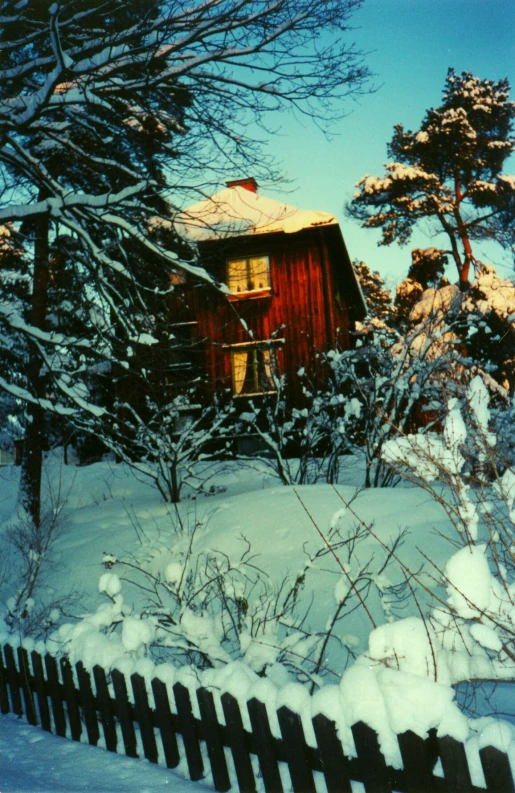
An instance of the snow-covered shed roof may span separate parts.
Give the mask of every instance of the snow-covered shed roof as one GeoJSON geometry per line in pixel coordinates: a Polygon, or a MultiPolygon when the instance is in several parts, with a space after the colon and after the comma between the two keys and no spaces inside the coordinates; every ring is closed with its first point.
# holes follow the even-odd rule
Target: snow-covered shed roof
{"type": "Polygon", "coordinates": [[[259,195],[252,189],[234,184],[193,205],[179,214],[175,222],[176,228],[180,235],[193,242],[199,242],[233,237],[277,232],[292,233],[311,228],[339,224],[332,214],[323,212],[303,210],[265,196],[259,195]]]}

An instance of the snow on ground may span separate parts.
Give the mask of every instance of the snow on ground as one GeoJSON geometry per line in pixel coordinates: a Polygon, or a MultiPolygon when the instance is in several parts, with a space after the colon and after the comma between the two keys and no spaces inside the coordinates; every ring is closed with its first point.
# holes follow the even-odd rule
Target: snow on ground
{"type": "Polygon", "coordinates": [[[12,715],[0,717],[0,792],[5,793],[80,793],[84,792],[97,793],[155,793],[162,790],[171,793],[193,793],[208,789],[202,783],[186,780],[172,771],[139,759],[134,759],[108,752],[102,749],[55,736],[27,724],[12,715]]]}
{"type": "MultiPolygon", "coordinates": [[[[372,572],[380,567],[386,552],[381,544],[390,545],[400,530],[409,531],[401,551],[402,561],[417,570],[422,561],[421,550],[442,567],[452,547],[436,533],[448,531],[448,521],[441,507],[418,488],[373,489],[356,494],[357,487],[349,484],[334,488],[328,485],[284,487],[264,468],[227,466],[212,479],[215,495],[184,500],[177,508],[163,502],[159,494],[146,483],[140,481],[123,465],[101,463],[85,467],[62,466],[54,462],[47,467],[49,481],[58,482],[66,505],[62,515],[63,532],[55,544],[52,567],[47,569],[45,585],[57,593],[75,593],[75,604],[71,613],[77,616],[95,610],[104,599],[99,593],[99,578],[106,571],[100,564],[105,553],[121,558],[148,548],[153,548],[155,571],[164,574],[181,545],[176,536],[180,521],[188,534],[196,524],[194,551],[198,553],[212,549],[229,555],[236,562],[249,544],[256,564],[278,584],[286,575],[295,576],[304,566],[309,556],[324,546],[324,539],[336,521],[343,536],[350,535],[361,519],[374,533],[361,542],[356,556],[361,566],[370,559],[372,572]]],[[[314,561],[309,568],[300,604],[307,607],[314,596],[307,624],[314,629],[322,630],[336,607],[335,588],[342,573],[329,553],[322,559],[314,561]]],[[[339,634],[347,636],[357,652],[364,652],[372,623],[363,609],[358,609],[340,625],[339,634]]],[[[17,471],[13,467],[0,469],[0,520],[14,502],[17,471]]],[[[370,597],[375,620],[379,625],[386,619],[379,591],[372,589],[370,597]]],[[[404,579],[398,564],[394,563],[383,577],[382,584],[398,584],[404,579]]],[[[138,599],[138,592],[124,583],[122,591],[125,602],[132,598],[138,599]]],[[[341,673],[348,657],[331,659],[330,667],[341,673]]]]}
{"type": "MultiPolygon", "coordinates": [[[[294,577],[303,569],[306,573],[300,606],[310,606],[305,629],[323,631],[349,587],[333,555],[315,556],[335,527],[343,538],[350,537],[357,527],[368,527],[353,554],[359,566],[368,566],[373,581],[366,608],[356,608],[337,628],[339,638],[357,654],[366,652],[372,627],[385,625],[385,632],[374,634],[378,661],[387,652],[392,618],[412,616],[414,634],[406,635],[414,660],[427,635],[422,628],[422,642],[415,642],[419,611],[413,600],[392,606],[384,593],[404,580],[403,566],[418,571],[426,555],[426,579],[434,588],[438,573],[455,550],[449,542],[453,531],[442,507],[421,489],[412,486],[358,491],[359,472],[355,463],[348,465],[341,485],[282,487],[266,467],[231,464],[210,472],[209,496],[192,497],[192,492],[176,507],[165,504],[157,492],[122,465],[102,463],[85,467],[63,466],[54,459],[47,462],[45,478],[62,500],[62,530],[53,550],[53,563],[43,575],[44,587],[58,598],[74,590],[75,601],[65,618],[94,612],[106,596],[99,592],[99,577],[104,576],[100,589],[117,599],[120,585],[124,599],[138,608],[141,591],[101,565],[102,558],[141,558],[143,551],[152,570],[173,582],[179,553],[188,545],[194,526],[193,548],[196,554],[211,549],[237,560],[249,546],[255,563],[278,586],[287,574],[294,577]],[[396,559],[382,575],[375,575],[398,531],[407,532],[396,559]]],[[[422,677],[412,677],[362,657],[342,686],[338,684],[349,657],[337,643],[323,660],[329,673],[312,703],[331,718],[342,718],[341,735],[350,734],[348,718],[367,719],[367,706],[389,763],[400,764],[394,731],[408,727],[395,719],[412,711],[411,728],[422,734],[431,726],[451,724],[450,733],[462,739],[477,732],[478,725],[469,727],[452,702],[452,690],[422,677]],[[404,692],[403,709],[398,707],[400,689],[404,692]]],[[[132,790],[132,770],[115,772],[116,777],[103,788],[85,775],[70,788],[70,778],[59,780],[62,766],[77,762],[97,768],[105,753],[52,738],[12,720],[0,719],[0,769],[0,790],[75,790],[132,790]],[[55,783],[38,774],[35,788],[29,775],[35,764],[23,759],[51,739],[59,750],[47,752],[55,783]],[[36,746],[17,755],[5,739],[6,724],[15,726],[7,732],[17,748],[32,740],[36,746]],[[85,750],[94,759],[75,760],[71,753],[85,750]]],[[[268,698],[295,709],[298,703],[302,717],[312,715],[299,693],[301,687],[292,682],[250,678],[243,683],[245,701],[249,684],[259,686],[268,698]]],[[[11,466],[0,469],[0,528],[15,504],[18,471],[11,466]]],[[[144,768],[145,779],[134,788],[140,790],[172,784],[170,772],[155,768],[156,781],[150,780],[148,764],[124,759],[127,769],[144,768]]],[[[225,688],[223,669],[227,669],[229,684],[238,687],[230,666],[215,671],[214,687],[225,688]]],[[[143,626],[130,616],[126,626],[143,626]]],[[[491,713],[491,703],[485,700],[483,714],[491,713]]]]}

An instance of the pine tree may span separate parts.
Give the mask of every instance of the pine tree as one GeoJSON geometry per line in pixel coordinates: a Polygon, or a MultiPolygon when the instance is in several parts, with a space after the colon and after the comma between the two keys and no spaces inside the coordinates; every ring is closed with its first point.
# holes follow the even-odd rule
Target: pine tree
{"type": "Polygon", "coordinates": [[[473,253],[473,241],[496,235],[496,228],[506,228],[513,219],[515,187],[515,176],[503,174],[503,166],[514,149],[515,141],[512,135],[515,116],[515,104],[508,99],[510,87],[506,79],[497,82],[480,79],[467,72],[457,75],[451,68],[447,76],[442,105],[427,111],[419,130],[405,130],[401,124],[397,125],[388,148],[389,163],[382,177],[365,176],[357,185],[359,189],[349,208],[350,214],[361,221],[363,227],[382,229],[382,244],[388,245],[395,241],[402,245],[409,240],[414,227],[420,220],[432,219],[435,223],[435,231],[446,234],[448,245],[440,252],[451,257],[458,271],[460,289],[468,290],[471,267],[477,263],[473,253]]]}
{"type": "Polygon", "coordinates": [[[399,330],[405,331],[409,326],[410,322],[409,318],[412,310],[426,289],[431,288],[438,288],[446,285],[449,281],[443,276],[448,258],[435,248],[427,249],[412,249],[412,262],[407,277],[397,287],[394,302],[396,313],[396,325],[399,330]]]}
{"type": "Polygon", "coordinates": [[[353,267],[358,279],[366,303],[368,319],[372,319],[387,323],[392,319],[394,311],[391,293],[385,287],[385,283],[379,272],[370,270],[369,266],[364,261],[353,260],[353,267]]]}

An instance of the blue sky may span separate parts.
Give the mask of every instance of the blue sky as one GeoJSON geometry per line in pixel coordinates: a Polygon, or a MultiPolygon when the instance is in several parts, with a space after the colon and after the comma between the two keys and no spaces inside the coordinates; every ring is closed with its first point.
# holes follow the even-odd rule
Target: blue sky
{"type": "MultiPolygon", "coordinates": [[[[411,247],[428,247],[436,242],[420,231],[407,246],[377,247],[381,232],[359,228],[358,224],[344,216],[343,206],[352,196],[355,183],[366,174],[381,174],[386,157],[386,144],[391,138],[394,124],[401,123],[408,128],[418,128],[426,109],[440,104],[448,67],[471,72],[482,79],[508,78],[513,86],[512,98],[515,102],[515,0],[365,0],[363,7],[353,17],[354,39],[359,47],[368,52],[367,63],[375,75],[376,92],[347,103],[349,114],[332,128],[334,135],[330,141],[308,121],[298,121],[290,113],[279,119],[283,129],[270,141],[270,150],[282,161],[284,170],[297,188],[287,197],[287,201],[303,208],[333,212],[340,220],[351,258],[363,259],[374,269],[378,270],[392,287],[407,274],[411,247]]],[[[497,247],[478,256],[493,262],[504,276],[513,276],[513,264],[497,247]]],[[[505,170],[515,173],[515,156],[505,170]]]]}

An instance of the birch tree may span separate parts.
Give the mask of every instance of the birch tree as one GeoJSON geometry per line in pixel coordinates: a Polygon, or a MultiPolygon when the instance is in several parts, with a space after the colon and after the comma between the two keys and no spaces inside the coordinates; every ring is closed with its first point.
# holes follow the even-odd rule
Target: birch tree
{"type": "Polygon", "coordinates": [[[266,125],[267,114],[287,107],[326,122],[342,112],[342,98],[362,89],[368,74],[357,51],[345,39],[349,18],[363,0],[330,0],[318,5],[305,0],[202,0],[187,4],[165,0],[3,0],[0,5],[0,223],[12,223],[25,236],[25,271],[31,281],[30,303],[23,311],[4,294],[0,295],[0,316],[5,338],[17,334],[27,347],[23,383],[13,382],[8,370],[0,371],[0,388],[26,403],[27,429],[21,484],[21,504],[37,526],[40,520],[40,489],[45,410],[100,434],[119,425],[109,406],[96,403],[88,386],[92,366],[130,367],[133,344],[155,345],[157,340],[148,329],[147,295],[167,295],[170,269],[180,268],[207,283],[212,280],[182,248],[171,229],[167,239],[150,233],[157,217],[170,223],[176,208],[191,200],[191,192],[204,192],[217,177],[252,168],[255,176],[271,174],[271,164],[261,151],[253,130],[266,125]],[[67,266],[79,287],[74,293],[84,320],[74,333],[61,331],[49,323],[49,295],[57,277],[52,252],[57,239],[65,243],[67,266]],[[153,288],[141,282],[143,262],[151,259],[160,278],[153,288]],[[135,247],[146,255],[133,256],[135,247]]]}

